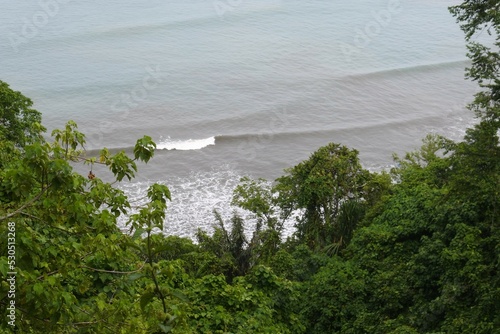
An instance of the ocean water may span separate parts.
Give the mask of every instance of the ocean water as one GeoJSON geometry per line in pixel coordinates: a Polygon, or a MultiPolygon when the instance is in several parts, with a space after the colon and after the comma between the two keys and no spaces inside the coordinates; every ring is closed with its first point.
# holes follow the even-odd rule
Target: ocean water
{"type": "MultiPolygon", "coordinates": [[[[393,153],[401,153],[418,148],[424,135],[433,131],[458,140],[475,120],[465,107],[477,89],[475,85],[464,80],[464,68],[468,65],[463,34],[446,8],[459,1],[407,0],[326,1],[280,0],[175,0],[167,1],[95,0],[42,0],[38,2],[0,2],[0,78],[33,99],[49,130],[62,127],[69,118],[75,121],[87,136],[88,155],[103,147],[130,149],[137,139],[147,134],[159,145],[151,163],[141,166],[136,180],[119,185],[135,200],[140,202],[148,185],[156,181],[170,186],[173,196],[164,233],[192,237],[198,226],[208,230],[213,222],[212,210],[217,209],[227,218],[234,209],[229,204],[232,190],[241,176],[263,177],[271,180],[281,175],[284,168],[294,165],[328,142],[339,142],[359,150],[362,163],[373,171],[391,166],[393,153]]],[[[96,165],[93,172],[106,179],[107,172],[96,165]]],[[[291,221],[287,228],[288,234],[293,229],[291,221]]],[[[88,166],[78,166],[84,174],[88,166]]]]}

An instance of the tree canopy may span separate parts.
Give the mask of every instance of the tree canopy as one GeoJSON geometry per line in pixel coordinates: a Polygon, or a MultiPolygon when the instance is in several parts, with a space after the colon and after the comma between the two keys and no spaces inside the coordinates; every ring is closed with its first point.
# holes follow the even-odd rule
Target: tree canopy
{"type": "Polygon", "coordinates": [[[44,129],[41,125],[41,113],[32,108],[33,102],[19,92],[11,89],[8,84],[0,80],[0,138],[12,142],[18,147],[22,147],[28,143],[39,138],[44,129]]]}

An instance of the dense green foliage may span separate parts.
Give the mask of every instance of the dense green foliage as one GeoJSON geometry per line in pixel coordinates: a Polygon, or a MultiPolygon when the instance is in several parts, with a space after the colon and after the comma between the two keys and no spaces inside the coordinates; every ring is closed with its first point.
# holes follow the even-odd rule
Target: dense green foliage
{"type": "Polygon", "coordinates": [[[356,151],[340,145],[331,143],[313,153],[309,159],[288,170],[286,175],[278,179],[276,190],[279,195],[281,207],[288,211],[303,210],[303,214],[297,225],[297,236],[301,241],[305,241],[311,248],[320,248],[330,244],[340,246],[348,242],[357,223],[362,217],[362,207],[360,203],[365,195],[364,186],[369,177],[369,173],[361,167],[356,151]]]}
{"type": "Polygon", "coordinates": [[[52,141],[44,139],[39,113],[31,108],[31,101],[0,81],[0,272],[2,276],[0,302],[0,331],[26,333],[274,333],[500,333],[500,169],[498,72],[500,12],[496,1],[468,1],[451,8],[469,39],[486,28],[497,38],[493,46],[470,43],[472,65],[467,74],[484,88],[469,107],[480,118],[459,144],[438,136],[427,136],[420,150],[395,158],[397,165],[390,173],[370,173],[360,165],[357,151],[338,144],[326,144],[274,182],[244,178],[235,190],[232,204],[255,215],[254,224],[246,223],[236,211],[228,222],[215,212],[213,234],[198,230],[196,241],[157,233],[163,226],[170,193],[165,185],[153,184],[146,193],[150,202],[134,210],[123,192],[113,183],[135,178],[139,161],[147,163],[154,155],[155,145],[147,135],[137,141],[132,157],[123,152],[112,154],[104,148],[97,157],[88,157],[83,147],[85,138],[74,122],[52,133],[52,141]],[[78,163],[90,164],[98,176],[87,178],[73,171],[72,165],[78,163]],[[283,226],[286,220],[295,219],[297,230],[284,241],[283,226]],[[116,225],[119,217],[126,216],[128,233],[123,233],[116,225]],[[98,177],[108,169],[115,182],[105,183],[98,177]],[[13,233],[15,233],[15,257],[8,257],[13,233]],[[12,291],[11,272],[15,272],[15,298],[9,296],[12,291]],[[15,322],[9,308],[15,299],[15,322]]]}
{"type": "Polygon", "coordinates": [[[24,96],[19,92],[12,90],[7,83],[0,81],[0,140],[7,141],[12,143],[18,147],[22,147],[26,144],[38,138],[40,132],[45,130],[41,126],[41,114],[37,111],[31,108],[33,103],[30,99],[24,96]]]}

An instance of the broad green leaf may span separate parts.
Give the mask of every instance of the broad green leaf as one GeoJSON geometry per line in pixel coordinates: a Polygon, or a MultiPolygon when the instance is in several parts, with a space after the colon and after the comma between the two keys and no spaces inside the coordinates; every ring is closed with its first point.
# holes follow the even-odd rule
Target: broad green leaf
{"type": "Polygon", "coordinates": [[[140,299],[140,306],[143,311],[144,311],[144,309],[152,300],[155,296],[155,293],[151,292],[146,292],[148,293],[143,294],[140,299]]]}

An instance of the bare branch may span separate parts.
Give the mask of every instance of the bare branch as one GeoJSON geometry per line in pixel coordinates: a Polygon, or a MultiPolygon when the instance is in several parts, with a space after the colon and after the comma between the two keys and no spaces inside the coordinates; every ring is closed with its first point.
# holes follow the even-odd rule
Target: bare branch
{"type": "Polygon", "coordinates": [[[88,269],[93,271],[109,273],[114,274],[130,274],[138,272],[142,270],[146,263],[143,263],[141,267],[139,269],[132,271],[117,271],[100,269],[89,267],[84,265],[82,266],[79,267],[82,268],[88,269]]]}

